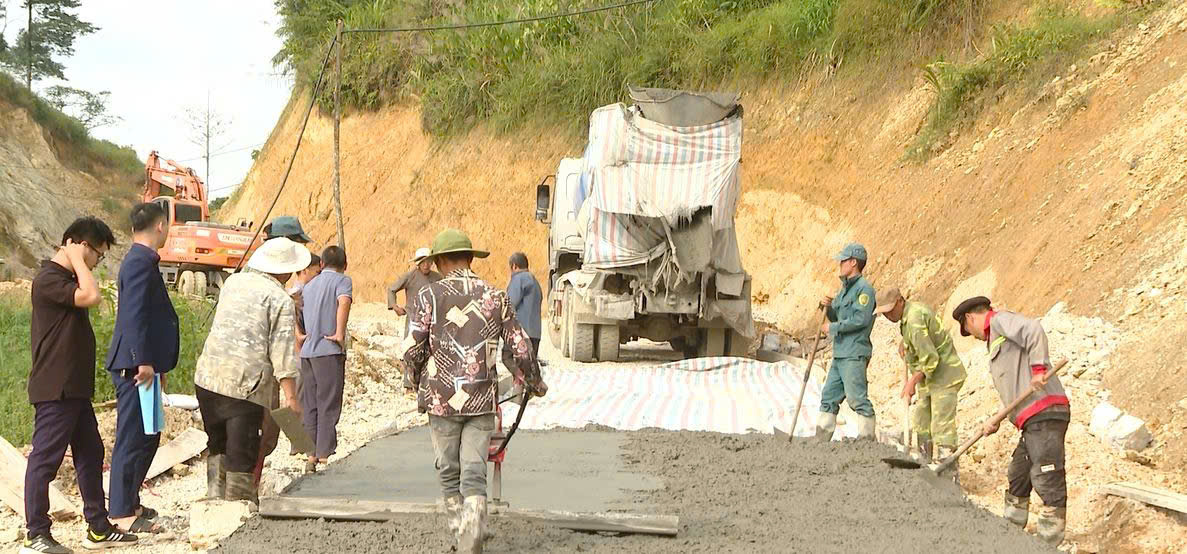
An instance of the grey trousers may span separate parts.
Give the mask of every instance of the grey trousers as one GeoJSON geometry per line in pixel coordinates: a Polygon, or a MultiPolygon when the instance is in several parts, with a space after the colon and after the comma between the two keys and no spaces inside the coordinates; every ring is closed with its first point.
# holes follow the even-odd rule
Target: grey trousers
{"type": "Polygon", "coordinates": [[[429,415],[429,424],[435,456],[435,466],[444,498],[454,497],[487,496],[487,461],[490,439],[496,427],[496,416],[492,414],[475,416],[439,416],[429,415]]]}
{"type": "Polygon", "coordinates": [[[303,421],[305,429],[315,444],[315,457],[326,459],[335,452],[337,444],[337,434],[336,427],[341,415],[343,397],[346,356],[344,354],[301,359],[300,373],[301,381],[300,399],[303,410],[303,421]]]}

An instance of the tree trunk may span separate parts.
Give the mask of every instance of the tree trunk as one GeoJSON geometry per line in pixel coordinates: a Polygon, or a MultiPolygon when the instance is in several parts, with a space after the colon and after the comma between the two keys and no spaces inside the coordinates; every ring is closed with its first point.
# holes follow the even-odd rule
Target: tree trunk
{"type": "Polygon", "coordinates": [[[26,31],[27,67],[26,81],[27,87],[31,92],[33,56],[32,44],[33,26],[33,0],[27,0],[26,5],[28,13],[28,22],[26,31]]]}

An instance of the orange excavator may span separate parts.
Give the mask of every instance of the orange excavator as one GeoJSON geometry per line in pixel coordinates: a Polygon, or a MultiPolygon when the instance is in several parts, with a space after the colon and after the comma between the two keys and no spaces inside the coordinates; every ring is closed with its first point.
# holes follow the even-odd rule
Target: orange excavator
{"type": "Polygon", "coordinates": [[[146,178],[141,201],[156,203],[162,207],[168,218],[169,236],[164,246],[159,250],[161,274],[167,284],[183,294],[205,296],[217,296],[226,278],[259,244],[258,240],[254,242],[250,224],[229,225],[210,222],[206,187],[193,170],[172,160],[163,160],[169,167],[164,167],[157,151],[152,151],[146,161],[146,178]]]}

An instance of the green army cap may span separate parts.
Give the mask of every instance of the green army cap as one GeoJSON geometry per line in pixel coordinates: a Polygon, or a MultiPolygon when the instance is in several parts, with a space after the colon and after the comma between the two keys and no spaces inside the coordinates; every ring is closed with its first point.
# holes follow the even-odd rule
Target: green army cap
{"type": "Polygon", "coordinates": [[[867,261],[868,258],[866,249],[860,243],[850,243],[843,248],[839,254],[833,258],[837,261],[844,261],[850,259],[855,259],[863,261],[867,261]]]}
{"type": "Polygon", "coordinates": [[[471,241],[465,233],[457,229],[447,229],[437,234],[432,243],[432,248],[429,257],[434,258],[439,255],[460,252],[470,252],[477,258],[487,258],[490,252],[474,249],[471,241]]]}
{"type": "Polygon", "coordinates": [[[279,216],[263,228],[266,238],[287,237],[296,241],[308,243],[313,241],[303,230],[298,218],[291,216],[279,216]]]}

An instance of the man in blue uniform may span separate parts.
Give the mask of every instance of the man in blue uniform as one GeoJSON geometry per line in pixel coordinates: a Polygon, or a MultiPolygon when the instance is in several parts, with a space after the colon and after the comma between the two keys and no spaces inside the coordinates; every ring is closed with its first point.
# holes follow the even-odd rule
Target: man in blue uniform
{"type": "Polygon", "coordinates": [[[828,322],[822,326],[821,331],[833,339],[834,356],[821,393],[821,405],[816,434],[819,439],[830,440],[834,432],[841,401],[846,400],[858,416],[858,438],[874,439],[875,416],[872,404],[868,397],[867,368],[872,352],[871,333],[874,320],[875,290],[862,275],[868,258],[866,250],[861,244],[850,243],[835,258],[839,263],[839,274],[842,285],[835,298],[826,295],[821,306],[826,309],[828,322]]]}

